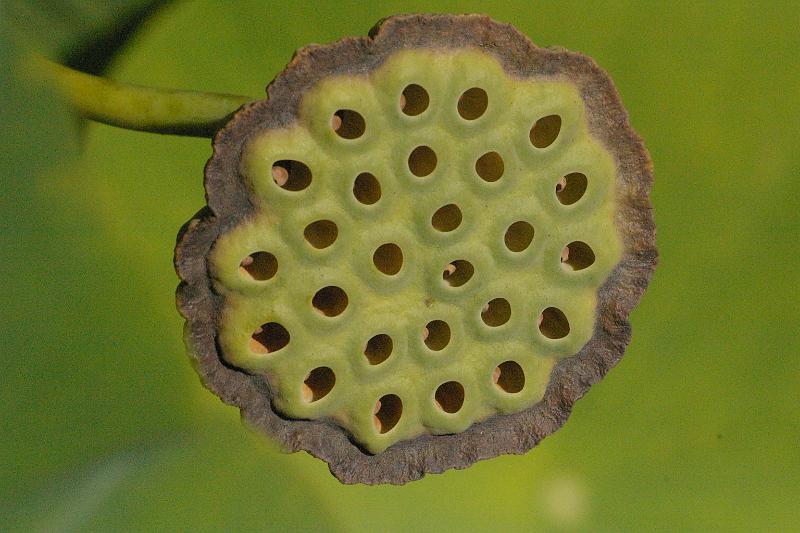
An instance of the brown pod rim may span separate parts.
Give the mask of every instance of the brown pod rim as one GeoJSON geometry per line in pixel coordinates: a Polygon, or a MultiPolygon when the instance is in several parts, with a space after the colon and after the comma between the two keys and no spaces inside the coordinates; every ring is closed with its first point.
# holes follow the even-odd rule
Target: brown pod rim
{"type": "Polygon", "coordinates": [[[641,298],[656,265],[655,231],[649,194],[653,181],[651,160],[639,136],[630,128],[628,116],[608,75],[588,56],[558,48],[539,48],[513,27],[480,15],[400,15],[381,20],[366,37],[351,37],[326,45],[311,45],[297,51],[290,63],[267,88],[268,98],[243,106],[214,138],[213,155],[204,169],[207,204],[178,233],[174,264],[181,281],[177,291],[177,307],[186,320],[186,338],[194,365],[205,386],[227,403],[240,408],[244,421],[273,437],[288,452],[303,450],[327,462],[331,471],[342,483],[401,484],[453,468],[464,469],[478,460],[526,452],[565,423],[574,404],[621,359],[631,335],[628,315],[641,298]],[[599,290],[593,336],[576,355],[560,360],[552,371],[543,399],[532,407],[509,415],[496,415],[473,425],[460,434],[425,435],[395,444],[372,456],[353,443],[346,431],[330,420],[295,420],[282,417],[272,407],[273,392],[265,378],[225,364],[216,341],[217,325],[224,299],[212,288],[207,260],[216,238],[235,227],[256,212],[250,192],[238,170],[246,140],[263,130],[289,127],[296,122],[302,96],[318,82],[328,76],[365,74],[377,68],[397,50],[411,48],[459,49],[469,47],[480,49],[496,57],[509,75],[523,79],[568,80],[577,85],[585,105],[590,132],[613,155],[617,168],[615,225],[623,244],[622,258],[599,290]]]}

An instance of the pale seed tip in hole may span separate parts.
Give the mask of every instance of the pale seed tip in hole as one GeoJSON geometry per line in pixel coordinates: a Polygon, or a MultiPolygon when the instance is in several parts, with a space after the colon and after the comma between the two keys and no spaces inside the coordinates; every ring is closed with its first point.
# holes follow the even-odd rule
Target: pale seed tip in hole
{"type": "Polygon", "coordinates": [[[497,366],[494,370],[492,374],[492,380],[495,385],[497,385],[500,377],[501,375],[501,370],[500,366],[497,366]]]}
{"type": "Polygon", "coordinates": [[[445,268],[445,273],[448,275],[452,275],[457,269],[457,268],[454,264],[450,263],[445,268]]]}
{"type": "Polygon", "coordinates": [[[565,176],[563,176],[559,181],[556,186],[556,192],[558,193],[564,190],[567,181],[565,176]]]}
{"type": "Polygon", "coordinates": [[[562,251],[561,254],[561,263],[565,263],[568,261],[569,257],[569,246],[565,246],[562,251]]]}
{"type": "Polygon", "coordinates": [[[274,181],[278,186],[283,187],[287,183],[289,176],[288,170],[282,166],[274,165],[272,168],[272,176],[274,181]]]}
{"type": "Polygon", "coordinates": [[[537,327],[540,327],[543,321],[544,315],[543,317],[543,313],[541,314],[540,314],[537,320],[537,327]]]}
{"type": "Polygon", "coordinates": [[[400,105],[400,110],[405,109],[407,101],[406,102],[406,98],[404,94],[401,94],[399,99],[400,105]]]}
{"type": "Polygon", "coordinates": [[[486,303],[482,308],[481,313],[482,315],[489,311],[490,306],[489,303],[486,303]]]}
{"type": "Polygon", "coordinates": [[[334,131],[338,131],[341,128],[342,124],[342,118],[336,114],[334,114],[331,118],[330,123],[331,127],[334,131]]]}
{"type": "Polygon", "coordinates": [[[305,403],[310,403],[313,399],[314,394],[311,388],[305,383],[303,383],[301,391],[302,399],[305,403]]]}
{"type": "Polygon", "coordinates": [[[427,340],[430,334],[428,327],[424,327],[423,329],[422,338],[423,341],[427,340]]]}
{"type": "Polygon", "coordinates": [[[240,266],[244,267],[248,266],[254,262],[253,256],[249,255],[248,256],[247,256],[241,261],[240,266]]]}

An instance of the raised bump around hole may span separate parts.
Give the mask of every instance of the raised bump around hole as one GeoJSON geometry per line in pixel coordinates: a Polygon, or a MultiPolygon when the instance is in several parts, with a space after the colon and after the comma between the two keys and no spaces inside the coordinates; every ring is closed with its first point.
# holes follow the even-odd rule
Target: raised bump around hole
{"type": "Polygon", "coordinates": [[[575,271],[584,269],[592,265],[595,261],[595,254],[589,245],[581,241],[573,241],[563,249],[561,259],[563,265],[570,268],[575,271]]]}
{"type": "Polygon", "coordinates": [[[273,353],[285,347],[290,342],[290,335],[286,328],[280,324],[275,322],[269,322],[257,328],[250,338],[249,346],[251,351],[262,354],[273,353]]]}
{"type": "Polygon", "coordinates": [[[403,408],[401,399],[396,394],[388,394],[381,397],[376,403],[373,409],[373,422],[376,429],[381,435],[392,430],[398,423],[402,415],[403,408]]]}
{"type": "Polygon", "coordinates": [[[438,407],[445,412],[451,414],[458,412],[464,404],[465,393],[463,385],[455,381],[450,381],[440,385],[436,390],[434,397],[438,407]]]}
{"type": "Polygon", "coordinates": [[[409,116],[415,116],[424,112],[429,107],[429,96],[427,92],[422,86],[415,84],[410,84],[403,89],[401,100],[401,109],[403,113],[409,116]]]}
{"type": "Polygon", "coordinates": [[[328,367],[319,367],[314,369],[308,374],[304,380],[302,388],[302,396],[304,401],[310,403],[315,402],[324,397],[332,390],[335,384],[336,380],[334,372],[328,367]]]}
{"type": "Polygon", "coordinates": [[[481,318],[486,325],[492,327],[498,327],[508,322],[511,316],[511,307],[509,302],[503,298],[495,298],[488,302],[481,313],[481,318]]]}
{"type": "Polygon", "coordinates": [[[566,337],[569,334],[570,328],[568,320],[564,313],[560,309],[553,307],[547,307],[542,313],[539,318],[539,331],[546,337],[552,339],[558,339],[566,337]]]}
{"type": "Polygon", "coordinates": [[[396,243],[385,243],[378,247],[373,254],[373,263],[378,270],[382,273],[389,276],[396,275],[401,269],[403,265],[403,254],[401,249],[396,243]]]}
{"type": "Polygon", "coordinates": [[[364,133],[366,128],[366,124],[362,115],[354,110],[346,109],[340,109],[334,113],[331,123],[332,129],[341,137],[349,140],[361,137],[364,133]]]}
{"type": "Polygon", "coordinates": [[[486,182],[494,182],[500,179],[504,173],[504,162],[501,156],[496,152],[489,152],[479,157],[475,164],[476,173],[486,182]]]}
{"type": "Polygon", "coordinates": [[[451,331],[449,325],[445,322],[441,320],[435,320],[428,323],[425,327],[426,335],[424,335],[424,343],[431,351],[439,351],[443,349],[449,344],[451,336],[451,331]]]}
{"type": "Polygon", "coordinates": [[[587,177],[583,173],[575,172],[562,177],[556,187],[556,195],[560,203],[564,205],[570,205],[575,203],[583,197],[587,189],[588,183],[587,177]]]}
{"type": "Polygon", "coordinates": [[[525,382],[525,375],[521,366],[516,361],[505,361],[496,367],[493,373],[492,378],[495,385],[504,392],[512,394],[520,392],[524,388],[525,382]]]}
{"type": "Polygon", "coordinates": [[[463,260],[456,260],[448,264],[443,271],[443,279],[450,287],[460,287],[467,283],[474,276],[474,267],[469,261],[463,260]]]}
{"type": "Polygon", "coordinates": [[[434,151],[430,147],[422,145],[415,148],[410,154],[408,158],[408,166],[410,171],[417,177],[424,177],[430,175],[435,169],[437,165],[437,157],[434,151]]]}
{"type": "Polygon", "coordinates": [[[441,207],[431,216],[431,223],[434,228],[441,232],[449,232],[458,228],[462,222],[463,216],[459,207],[455,204],[448,204],[441,207]]]}
{"type": "Polygon", "coordinates": [[[461,117],[466,120],[474,120],[482,116],[485,112],[488,106],[488,96],[485,90],[477,87],[474,87],[467,90],[460,96],[457,106],[458,112],[461,117]]]}
{"type": "Polygon", "coordinates": [[[371,205],[376,203],[381,197],[381,187],[379,182],[373,174],[365,172],[358,175],[355,180],[353,187],[353,193],[357,201],[365,205],[371,205]]]}
{"type": "Polygon", "coordinates": [[[240,271],[245,275],[256,281],[265,281],[271,279],[277,273],[278,265],[276,257],[269,252],[259,251],[246,256],[240,263],[240,271]]]}
{"type": "Polygon", "coordinates": [[[304,230],[304,239],[316,249],[323,249],[332,245],[338,237],[338,228],[336,224],[329,220],[318,220],[307,225],[304,230]]]}
{"type": "Polygon", "coordinates": [[[318,311],[327,317],[334,317],[339,315],[347,309],[348,301],[348,297],[344,290],[336,286],[326,286],[316,292],[312,300],[312,306],[318,311]]]}
{"type": "Polygon", "coordinates": [[[272,178],[276,185],[286,190],[295,192],[303,190],[309,186],[312,180],[312,173],[308,166],[299,161],[293,160],[280,160],[273,163],[272,170],[272,178]]]}
{"type": "Polygon", "coordinates": [[[534,147],[539,148],[545,148],[551,145],[559,135],[562,123],[562,118],[558,115],[548,115],[537,120],[532,127],[529,134],[529,138],[534,147]]]}
{"type": "Polygon", "coordinates": [[[505,245],[511,252],[521,252],[528,248],[532,242],[535,234],[534,227],[529,223],[525,221],[516,221],[507,228],[504,238],[505,245]]]}
{"type": "Polygon", "coordinates": [[[369,339],[364,350],[364,354],[370,365],[377,365],[386,361],[393,351],[393,339],[387,334],[378,334],[369,339]]]}

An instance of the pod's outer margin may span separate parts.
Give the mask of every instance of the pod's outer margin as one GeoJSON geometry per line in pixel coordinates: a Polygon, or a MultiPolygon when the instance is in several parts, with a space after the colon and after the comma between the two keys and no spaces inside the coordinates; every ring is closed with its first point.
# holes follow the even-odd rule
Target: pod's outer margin
{"type": "Polygon", "coordinates": [[[268,98],[243,106],[213,140],[213,155],[204,169],[207,205],[180,230],[175,253],[175,267],[181,281],[177,291],[178,309],[187,320],[186,338],[194,364],[205,386],[227,403],[240,407],[244,421],[270,435],[288,452],[303,450],[327,462],[332,473],[343,483],[401,484],[453,468],[465,468],[477,461],[505,454],[526,452],[565,423],[575,403],[620,360],[631,337],[628,314],[639,301],[656,266],[655,229],[649,195],[653,180],[651,159],[638,135],[630,127],[628,117],[610,77],[589,57],[562,49],[538,47],[514,28],[481,15],[400,15],[381,20],[367,37],[346,38],[328,45],[312,45],[302,48],[267,88],[268,98]],[[292,420],[281,417],[271,407],[272,392],[267,380],[224,363],[217,342],[217,321],[224,301],[212,288],[207,261],[216,239],[256,212],[249,191],[239,170],[242,150],[249,138],[266,129],[283,128],[294,125],[303,95],[320,80],[332,75],[368,73],[378,67],[396,50],[410,48],[450,49],[474,47],[494,55],[509,74],[517,78],[567,80],[577,84],[586,107],[590,131],[613,154],[617,170],[615,223],[623,244],[622,258],[598,292],[598,305],[593,336],[578,353],[559,362],[553,370],[543,400],[527,410],[507,415],[495,415],[458,434],[420,437],[394,445],[374,456],[352,443],[346,431],[328,420],[292,420]]]}

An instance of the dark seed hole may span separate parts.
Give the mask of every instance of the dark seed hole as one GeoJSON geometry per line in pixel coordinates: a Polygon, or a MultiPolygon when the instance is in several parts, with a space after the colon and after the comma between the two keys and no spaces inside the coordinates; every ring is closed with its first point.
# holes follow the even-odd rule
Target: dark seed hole
{"type": "Polygon", "coordinates": [[[283,189],[291,191],[299,191],[308,187],[312,180],[312,175],[308,166],[301,162],[293,160],[281,160],[274,163],[272,167],[272,177],[274,182],[283,189]]]}
{"type": "Polygon", "coordinates": [[[491,327],[498,327],[508,322],[511,315],[511,307],[509,302],[503,298],[495,298],[487,303],[481,313],[481,317],[484,323],[491,327]]]}
{"type": "Polygon", "coordinates": [[[443,349],[450,343],[451,333],[449,326],[446,322],[439,320],[434,320],[427,324],[423,332],[423,336],[424,342],[428,348],[434,351],[439,351],[443,349]]]}
{"type": "Polygon", "coordinates": [[[547,307],[542,313],[539,318],[539,329],[544,336],[551,339],[559,339],[564,337],[569,334],[570,328],[569,323],[566,317],[562,311],[553,307],[547,307]]]}
{"type": "Polygon", "coordinates": [[[466,120],[473,120],[478,118],[484,114],[488,106],[488,96],[484,89],[473,87],[464,92],[459,98],[457,106],[460,116],[466,120]]]}
{"type": "Polygon", "coordinates": [[[353,193],[356,199],[361,203],[367,205],[371,205],[377,202],[381,197],[381,189],[380,184],[373,174],[365,172],[358,175],[354,183],[353,189],[353,193]]]}
{"type": "Polygon", "coordinates": [[[361,137],[365,133],[366,124],[362,115],[355,111],[347,109],[337,110],[331,120],[331,125],[335,132],[341,137],[347,139],[353,139],[361,137]]]}
{"type": "Polygon", "coordinates": [[[433,214],[431,221],[432,227],[441,232],[449,232],[454,230],[460,226],[463,217],[460,208],[454,204],[448,204],[441,207],[433,214]]]}
{"type": "Polygon", "coordinates": [[[455,381],[450,381],[440,385],[435,392],[435,400],[439,408],[448,413],[455,413],[459,411],[463,405],[465,394],[464,387],[459,383],[455,381]]]}
{"type": "Polygon", "coordinates": [[[455,260],[446,266],[443,272],[443,279],[452,287],[459,287],[465,284],[473,277],[474,271],[474,267],[469,261],[463,260],[455,260]]]}
{"type": "Polygon", "coordinates": [[[408,165],[411,172],[418,177],[424,177],[430,174],[435,170],[437,163],[437,157],[434,151],[429,146],[417,146],[411,153],[408,158],[408,165]]]}
{"type": "Polygon", "coordinates": [[[240,270],[248,276],[257,281],[264,281],[272,278],[276,274],[278,267],[277,260],[274,255],[268,252],[259,251],[249,255],[242,260],[240,264],[240,270]]]}
{"type": "Polygon", "coordinates": [[[329,220],[319,220],[307,225],[304,231],[304,237],[314,248],[321,249],[325,248],[333,244],[338,236],[338,228],[336,224],[329,220]]]}
{"type": "Polygon", "coordinates": [[[373,410],[373,422],[378,432],[382,434],[386,433],[395,427],[401,418],[403,408],[401,399],[397,395],[391,394],[387,394],[380,398],[376,403],[373,410]]]}
{"type": "Polygon", "coordinates": [[[587,188],[588,182],[584,174],[575,172],[568,174],[562,178],[556,186],[556,194],[559,202],[565,205],[570,205],[575,203],[582,198],[587,188]]]}
{"type": "Polygon", "coordinates": [[[393,348],[393,342],[391,337],[386,334],[378,334],[369,339],[364,350],[364,354],[370,365],[377,365],[385,361],[391,355],[393,348]]]}
{"type": "Polygon", "coordinates": [[[290,342],[290,336],[288,332],[282,325],[275,322],[271,322],[262,325],[254,332],[250,340],[250,349],[254,352],[263,354],[275,352],[285,347],[290,342]]]}
{"type": "Polygon", "coordinates": [[[311,371],[306,377],[303,384],[302,391],[303,400],[307,402],[314,402],[324,397],[333,389],[336,380],[334,372],[329,367],[318,367],[311,371]]]}
{"type": "Polygon", "coordinates": [[[532,225],[524,221],[517,221],[510,225],[506,231],[504,239],[506,247],[513,252],[519,252],[523,251],[529,247],[534,237],[534,229],[532,225]]]}
{"type": "Polygon", "coordinates": [[[524,388],[525,382],[525,376],[522,367],[514,361],[506,361],[497,366],[492,376],[495,384],[502,390],[507,393],[518,393],[524,388]]]}
{"type": "Polygon", "coordinates": [[[344,290],[335,286],[327,286],[317,291],[312,300],[313,307],[327,317],[334,317],[340,315],[347,308],[348,302],[348,297],[344,290]]]}
{"type": "Polygon", "coordinates": [[[586,268],[593,264],[595,260],[595,255],[591,248],[585,243],[581,241],[574,241],[566,246],[563,250],[561,258],[562,264],[569,266],[573,270],[581,270],[586,268]]]}
{"type": "Polygon", "coordinates": [[[560,115],[549,115],[537,120],[531,129],[529,135],[531,143],[537,148],[545,148],[551,145],[556,139],[560,132],[562,121],[560,115]]]}
{"type": "Polygon", "coordinates": [[[504,172],[504,162],[500,155],[496,152],[488,152],[480,157],[476,162],[475,167],[477,174],[484,180],[488,182],[494,182],[500,179],[504,172]]]}
{"type": "Polygon", "coordinates": [[[385,243],[377,248],[373,255],[373,263],[378,270],[384,274],[389,275],[395,275],[401,270],[403,263],[403,254],[401,249],[397,244],[391,243],[385,243]]]}
{"type": "Polygon", "coordinates": [[[406,115],[413,116],[419,115],[427,109],[429,105],[429,96],[427,92],[422,86],[415,84],[408,85],[403,91],[401,98],[401,109],[406,115]]]}

